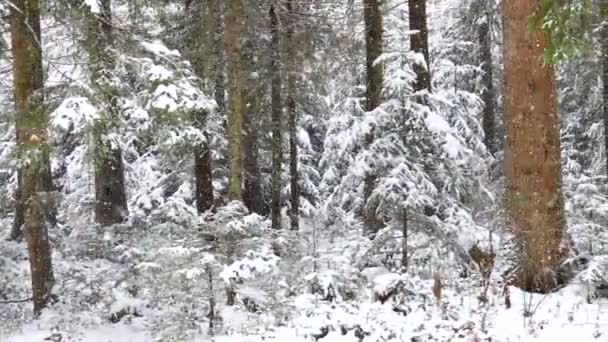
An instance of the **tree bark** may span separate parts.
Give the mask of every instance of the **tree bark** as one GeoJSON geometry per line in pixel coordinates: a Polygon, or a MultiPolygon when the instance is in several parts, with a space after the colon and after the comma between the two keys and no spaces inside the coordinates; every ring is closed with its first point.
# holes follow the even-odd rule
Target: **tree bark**
{"type": "Polygon", "coordinates": [[[494,155],[497,151],[495,136],[495,93],[493,83],[493,76],[491,42],[491,34],[489,22],[489,14],[486,14],[486,17],[478,27],[478,31],[480,48],[479,55],[483,73],[482,78],[482,84],[483,88],[481,96],[484,103],[483,116],[484,143],[489,152],[494,155]]]}
{"type": "Polygon", "coordinates": [[[242,75],[240,63],[241,57],[241,44],[240,42],[243,29],[244,12],[243,5],[241,0],[227,0],[227,11],[225,20],[226,28],[226,40],[225,45],[228,68],[228,92],[229,104],[228,113],[229,169],[229,198],[232,200],[242,200],[242,151],[243,153],[241,130],[243,126],[243,115],[244,109],[243,98],[242,75]]]}
{"type": "MultiPolygon", "coordinates": [[[[380,57],[383,51],[383,20],[380,2],[376,0],[364,0],[364,13],[366,44],[366,73],[367,77],[366,96],[366,111],[371,112],[380,105],[382,100],[383,74],[383,68],[380,63],[374,64],[376,60],[380,57]]],[[[374,171],[370,171],[365,177],[364,182],[364,226],[366,235],[373,235],[381,228],[382,224],[378,218],[376,212],[376,206],[368,203],[376,183],[376,176],[374,171]]],[[[365,144],[369,146],[372,144],[375,138],[372,131],[365,136],[365,144]]]]}
{"type": "Polygon", "coordinates": [[[602,23],[601,36],[602,62],[602,73],[603,95],[603,110],[604,132],[605,143],[606,163],[606,170],[608,175],[608,0],[602,0],[600,10],[602,23]]]}
{"type": "Polygon", "coordinates": [[[13,56],[14,88],[16,110],[18,115],[17,124],[18,146],[22,155],[27,158],[26,165],[20,170],[20,204],[22,208],[24,233],[28,246],[33,296],[34,314],[39,315],[48,302],[54,282],[45,210],[45,199],[39,195],[46,192],[45,179],[49,173],[49,148],[46,131],[48,118],[42,105],[43,99],[43,79],[42,58],[40,42],[40,10],[38,0],[14,0],[11,9],[11,36],[13,56]]]}
{"type": "Polygon", "coordinates": [[[124,167],[121,148],[107,140],[107,136],[117,119],[116,96],[115,92],[106,81],[110,76],[110,70],[113,66],[113,57],[109,51],[109,47],[113,44],[112,29],[111,0],[100,0],[100,13],[96,14],[88,12],[88,32],[86,46],[89,54],[91,69],[91,82],[104,99],[107,115],[96,122],[93,132],[94,138],[95,210],[95,221],[102,225],[109,225],[123,222],[128,214],[127,199],[125,185],[124,167]]]}
{"type": "Polygon", "coordinates": [[[545,33],[528,31],[528,21],[538,6],[538,0],[512,0],[503,3],[504,23],[505,124],[506,132],[505,160],[506,190],[505,204],[508,222],[516,235],[521,252],[520,271],[518,278],[519,285],[525,290],[543,292],[553,289],[557,284],[555,273],[562,261],[564,256],[560,248],[565,224],[563,199],[561,189],[560,145],[556,96],[554,88],[553,67],[543,63],[544,51],[548,38],[545,33]]]}
{"type": "Polygon", "coordinates": [[[296,47],[294,39],[295,23],[294,0],[287,0],[286,6],[287,16],[285,20],[287,26],[285,38],[287,47],[285,56],[286,58],[285,64],[287,68],[287,97],[286,101],[288,114],[289,146],[290,151],[289,154],[290,158],[289,162],[290,176],[290,224],[291,230],[299,230],[299,218],[300,196],[298,166],[298,149],[297,138],[298,120],[296,103],[295,99],[296,83],[296,70],[295,68],[297,56],[296,47]]]}
{"type": "Polygon", "coordinates": [[[413,68],[417,76],[414,86],[414,91],[417,92],[425,89],[431,92],[430,61],[429,54],[427,22],[426,5],[426,0],[409,0],[409,22],[410,30],[415,30],[419,32],[410,36],[410,47],[412,51],[422,54],[426,65],[422,65],[419,63],[414,63],[413,68]]]}
{"type": "Polygon", "coordinates": [[[272,157],[273,163],[272,168],[271,201],[271,214],[272,228],[277,229],[281,229],[281,180],[282,158],[282,113],[281,90],[280,59],[280,46],[279,23],[274,4],[271,4],[269,9],[271,41],[270,51],[271,55],[270,68],[269,68],[271,80],[271,114],[272,136],[272,157]]]}
{"type": "MultiPolygon", "coordinates": [[[[209,147],[209,136],[205,131],[206,143],[194,147],[194,169],[196,188],[195,195],[198,213],[203,213],[212,208],[214,201],[213,185],[212,180],[211,151],[209,147]]],[[[207,114],[203,112],[195,113],[196,118],[195,121],[197,127],[203,131],[205,128],[206,118],[207,114]]]]}

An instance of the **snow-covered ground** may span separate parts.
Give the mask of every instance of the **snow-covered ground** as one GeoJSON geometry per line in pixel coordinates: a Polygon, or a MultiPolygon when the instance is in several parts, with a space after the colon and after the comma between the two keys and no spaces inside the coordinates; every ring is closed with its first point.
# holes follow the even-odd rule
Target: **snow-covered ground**
{"type": "MultiPolygon", "coordinates": [[[[239,332],[237,325],[250,326],[255,319],[247,314],[225,313],[235,334],[228,336],[201,336],[191,341],[240,342],[285,341],[294,342],[317,341],[330,342],[380,341],[461,341],[530,342],[608,341],[608,300],[599,300],[589,305],[586,300],[586,288],[576,285],[571,285],[554,294],[546,295],[532,295],[524,293],[515,288],[510,288],[512,305],[510,309],[505,308],[503,293],[490,293],[488,306],[480,306],[478,299],[471,295],[462,296],[452,291],[439,309],[436,305],[407,305],[414,310],[405,315],[394,312],[390,301],[383,305],[377,303],[339,304],[329,305],[318,302],[310,307],[303,303],[311,298],[298,298],[300,315],[284,327],[259,327],[258,332],[239,332]],[[532,312],[528,317],[524,317],[524,311],[532,312]]],[[[144,331],[144,318],[136,318],[129,324],[118,323],[71,334],[59,331],[38,330],[36,325],[23,326],[22,333],[10,335],[0,335],[0,341],[12,342],[65,341],[100,342],[121,342],[156,341],[144,331]],[[57,339],[60,334],[63,339],[57,339]]]]}

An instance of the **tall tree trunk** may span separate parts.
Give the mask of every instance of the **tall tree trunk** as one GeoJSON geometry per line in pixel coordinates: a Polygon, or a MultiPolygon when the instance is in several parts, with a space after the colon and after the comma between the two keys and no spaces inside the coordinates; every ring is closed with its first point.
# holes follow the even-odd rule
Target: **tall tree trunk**
{"type": "Polygon", "coordinates": [[[415,30],[419,32],[410,36],[410,47],[412,51],[422,54],[426,65],[421,65],[418,63],[413,64],[413,69],[417,76],[414,88],[416,92],[426,89],[430,92],[431,90],[430,63],[429,55],[427,22],[426,5],[426,0],[409,0],[409,22],[410,30],[415,30]]]}
{"type": "Polygon", "coordinates": [[[606,162],[606,170],[608,175],[608,0],[602,0],[600,10],[602,23],[601,36],[602,62],[602,72],[603,94],[603,109],[604,131],[605,144],[606,162]]]}
{"type": "Polygon", "coordinates": [[[486,147],[490,153],[495,154],[497,150],[495,138],[495,95],[493,83],[493,76],[491,42],[491,34],[489,22],[490,18],[489,13],[485,13],[485,18],[479,26],[478,31],[480,48],[479,55],[483,74],[482,78],[483,90],[481,96],[484,103],[483,118],[484,142],[486,147]]]}
{"type": "Polygon", "coordinates": [[[271,49],[270,73],[271,81],[271,114],[272,136],[272,157],[273,163],[272,167],[271,214],[272,228],[277,229],[281,229],[281,180],[282,158],[282,113],[281,90],[280,59],[280,50],[279,23],[274,4],[271,3],[269,13],[270,17],[271,49]]]}
{"type": "Polygon", "coordinates": [[[242,74],[240,63],[241,61],[241,39],[244,23],[244,12],[242,0],[227,0],[227,11],[225,20],[226,34],[226,40],[225,44],[228,69],[228,93],[229,103],[228,114],[229,170],[229,198],[232,200],[242,200],[242,177],[243,173],[242,166],[242,151],[243,153],[241,130],[243,126],[243,115],[244,109],[243,97],[242,74]]]}
{"type": "MultiPolygon", "coordinates": [[[[383,68],[380,63],[374,64],[383,52],[383,21],[380,1],[374,0],[364,0],[364,14],[366,42],[366,73],[367,77],[366,92],[366,111],[371,112],[380,105],[382,100],[383,74],[383,68]]],[[[364,184],[364,213],[365,235],[373,235],[379,230],[382,225],[376,214],[376,206],[368,202],[375,186],[376,176],[374,171],[370,171],[365,177],[364,184]]],[[[365,144],[369,146],[372,144],[375,138],[372,131],[365,136],[365,144]]]]}
{"type": "Polygon", "coordinates": [[[526,290],[545,292],[550,290],[556,286],[555,272],[564,258],[560,246],[565,225],[563,199],[561,189],[560,145],[557,108],[552,66],[543,63],[544,50],[548,39],[546,33],[528,31],[528,18],[533,15],[539,4],[539,0],[512,0],[503,3],[504,23],[504,83],[506,141],[505,155],[506,192],[505,203],[508,221],[517,237],[521,251],[520,271],[518,279],[519,285],[526,290]]]}
{"type": "Polygon", "coordinates": [[[298,118],[295,98],[296,84],[296,57],[297,59],[296,45],[294,40],[295,22],[294,0],[287,0],[286,7],[286,22],[287,28],[285,37],[286,41],[286,58],[285,63],[287,70],[287,92],[286,97],[288,116],[289,144],[290,168],[290,226],[292,230],[299,230],[299,218],[300,196],[298,166],[298,149],[297,140],[298,118]]]}
{"type": "MultiPolygon", "coordinates": [[[[224,87],[223,29],[222,8],[219,0],[207,0],[206,3],[187,4],[185,15],[192,13],[195,23],[191,25],[189,40],[191,44],[188,54],[196,73],[201,79],[211,80],[212,88],[217,105],[217,109],[221,114],[225,113],[224,87]],[[211,50],[211,55],[206,58],[202,53],[207,50],[211,50]],[[200,34],[202,29],[205,34],[200,34]]],[[[202,213],[212,208],[214,201],[214,197],[212,177],[212,159],[208,133],[205,130],[207,123],[207,112],[197,112],[194,119],[196,126],[201,130],[205,131],[206,143],[194,147],[194,171],[196,186],[195,194],[198,212],[202,213]]]]}
{"type": "Polygon", "coordinates": [[[38,0],[13,0],[11,8],[11,35],[13,56],[14,88],[16,110],[18,115],[17,124],[18,146],[21,153],[28,161],[21,171],[20,200],[22,207],[24,233],[27,241],[32,284],[34,312],[37,316],[48,303],[54,282],[51,259],[51,254],[45,214],[45,199],[39,195],[46,191],[45,178],[49,168],[49,147],[47,139],[47,118],[42,103],[43,73],[40,40],[40,12],[38,0]]]}
{"type": "Polygon", "coordinates": [[[86,46],[89,54],[91,69],[91,82],[104,99],[106,116],[96,122],[93,132],[94,139],[95,209],[95,221],[102,225],[109,225],[123,222],[128,213],[123,160],[120,147],[108,140],[107,136],[113,127],[117,118],[116,97],[115,91],[105,82],[110,76],[110,69],[113,68],[114,61],[109,49],[113,43],[112,34],[111,0],[100,0],[100,14],[88,13],[88,32],[86,46]]]}

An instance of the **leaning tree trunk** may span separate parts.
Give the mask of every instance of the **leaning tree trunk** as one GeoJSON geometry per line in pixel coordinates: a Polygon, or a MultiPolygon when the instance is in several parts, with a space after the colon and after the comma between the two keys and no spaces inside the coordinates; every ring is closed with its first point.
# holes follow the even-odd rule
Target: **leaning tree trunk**
{"type": "Polygon", "coordinates": [[[271,59],[269,68],[271,81],[271,114],[272,136],[272,157],[273,163],[272,168],[271,213],[272,228],[277,229],[281,229],[281,180],[282,158],[282,113],[281,90],[280,59],[280,50],[279,23],[274,4],[271,3],[269,13],[270,21],[271,44],[270,49],[271,59]]]}
{"type": "Polygon", "coordinates": [[[243,98],[242,75],[240,63],[241,57],[241,49],[240,42],[243,29],[244,13],[243,5],[241,0],[227,0],[227,11],[225,19],[226,34],[225,45],[228,69],[228,96],[229,100],[228,117],[229,183],[228,187],[229,197],[232,200],[242,200],[242,177],[243,173],[242,166],[242,136],[241,131],[243,124],[243,115],[244,109],[243,98]]]}
{"type": "Polygon", "coordinates": [[[106,80],[110,78],[110,69],[113,68],[114,61],[109,49],[112,44],[112,25],[111,4],[110,0],[100,0],[100,14],[87,13],[88,21],[88,35],[86,45],[89,55],[91,70],[91,82],[104,100],[106,115],[96,122],[93,130],[94,140],[95,207],[95,221],[102,225],[109,225],[123,222],[128,213],[123,160],[121,148],[107,139],[108,134],[112,129],[117,119],[116,95],[111,85],[107,84],[106,80]]]}
{"type": "Polygon", "coordinates": [[[484,19],[479,25],[478,30],[479,45],[480,43],[479,57],[482,67],[482,80],[483,88],[481,97],[484,104],[483,115],[483,120],[484,142],[486,147],[491,154],[495,154],[497,150],[495,138],[495,93],[493,83],[492,52],[492,45],[490,26],[490,15],[487,13],[484,19]]]}
{"type": "Polygon", "coordinates": [[[286,42],[285,64],[287,68],[287,96],[286,100],[288,115],[289,146],[290,192],[290,224],[291,230],[299,230],[299,219],[300,197],[298,165],[298,156],[297,133],[298,118],[295,98],[296,84],[296,57],[297,59],[296,45],[294,40],[295,22],[294,0],[287,0],[286,7],[286,23],[287,27],[285,36],[286,42]]]}
{"type": "Polygon", "coordinates": [[[49,148],[46,131],[48,118],[42,105],[43,97],[42,91],[43,83],[42,57],[40,43],[40,12],[38,0],[14,0],[11,9],[11,36],[13,56],[14,90],[17,115],[18,146],[22,156],[27,160],[20,173],[21,179],[20,199],[23,212],[23,230],[27,241],[32,284],[34,312],[37,316],[48,303],[54,282],[51,259],[51,254],[44,207],[50,196],[40,196],[47,190],[44,185],[49,166],[49,148]]]}
{"type": "Polygon", "coordinates": [[[410,47],[412,51],[422,54],[426,65],[422,65],[419,63],[415,63],[412,68],[417,75],[413,90],[417,92],[426,89],[430,92],[431,90],[431,80],[429,66],[430,66],[427,23],[426,4],[426,0],[408,0],[409,10],[409,22],[410,30],[414,30],[418,32],[410,36],[410,47]]]}
{"type": "Polygon", "coordinates": [[[511,0],[503,3],[504,19],[504,54],[505,124],[506,132],[505,163],[506,185],[505,203],[508,222],[517,238],[521,252],[520,270],[517,283],[525,290],[544,292],[551,290],[557,285],[555,273],[563,259],[563,255],[560,246],[565,225],[563,197],[561,191],[561,179],[560,146],[556,94],[554,88],[553,67],[542,62],[548,37],[546,33],[528,31],[528,21],[538,6],[538,0],[511,0]]]}
{"type": "MultiPolygon", "coordinates": [[[[376,0],[364,0],[364,13],[366,44],[366,73],[367,77],[366,92],[366,111],[371,112],[381,104],[382,98],[383,76],[383,66],[379,63],[375,64],[376,60],[380,57],[383,51],[383,20],[380,2],[376,0]]],[[[382,227],[382,222],[378,219],[376,211],[376,205],[370,204],[370,197],[375,187],[376,179],[376,175],[374,171],[370,171],[365,177],[364,182],[364,226],[366,235],[373,235],[382,227]]],[[[372,131],[365,136],[365,145],[372,145],[375,138],[372,131]]]]}

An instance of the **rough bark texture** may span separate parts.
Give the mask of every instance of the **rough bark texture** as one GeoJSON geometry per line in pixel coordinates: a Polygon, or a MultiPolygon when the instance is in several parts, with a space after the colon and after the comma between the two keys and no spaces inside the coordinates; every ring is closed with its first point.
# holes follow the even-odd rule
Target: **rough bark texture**
{"type": "Polygon", "coordinates": [[[483,88],[481,96],[484,103],[483,118],[484,142],[486,147],[490,153],[495,154],[497,150],[495,138],[495,93],[493,84],[493,80],[491,35],[489,23],[489,15],[486,15],[486,19],[478,26],[478,35],[480,47],[479,54],[479,58],[482,65],[482,82],[483,88]]]}
{"type": "MultiPolygon", "coordinates": [[[[38,45],[31,47],[25,41],[23,46],[27,46],[36,50],[31,52],[32,58],[22,62],[27,63],[32,73],[30,85],[14,90],[21,92],[16,94],[16,101],[18,96],[24,99],[35,93],[41,95],[41,91],[43,87],[43,69],[39,46],[38,45]]],[[[17,188],[14,195],[15,201],[15,209],[13,225],[10,236],[10,240],[20,240],[22,236],[22,229],[24,222],[25,207],[24,203],[25,199],[22,195],[23,179],[23,171],[19,169],[18,174],[17,188]]],[[[51,173],[50,162],[48,155],[43,155],[42,158],[43,167],[40,172],[42,173],[44,190],[49,192],[55,190],[51,173]]],[[[31,11],[32,15],[26,14],[27,25],[32,28],[33,34],[28,35],[28,39],[34,39],[34,44],[40,41],[40,24],[34,16],[37,12],[31,11]]],[[[56,225],[56,209],[54,206],[44,207],[46,219],[51,226],[56,225]]],[[[19,116],[18,119],[16,132],[17,144],[20,141],[19,116]]],[[[28,1],[23,1],[24,6],[29,6],[28,1]]]]}
{"type": "MultiPolygon", "coordinates": [[[[381,64],[373,64],[379,58],[383,51],[383,42],[382,38],[383,30],[383,22],[380,2],[376,0],[364,0],[364,12],[366,43],[366,73],[367,77],[366,90],[366,110],[371,111],[380,105],[382,100],[383,74],[383,69],[381,64]]],[[[366,175],[364,182],[364,211],[365,235],[373,235],[379,230],[382,225],[376,214],[376,206],[368,202],[375,186],[376,176],[372,171],[366,175]]],[[[366,145],[371,145],[374,140],[374,133],[371,132],[366,135],[365,141],[366,145]]]]}
{"type": "Polygon", "coordinates": [[[280,59],[280,47],[279,26],[278,17],[275,11],[275,6],[271,3],[269,12],[270,20],[271,42],[270,50],[271,55],[270,68],[269,68],[271,80],[271,114],[272,136],[272,157],[273,163],[272,168],[271,201],[271,215],[272,227],[275,229],[281,229],[281,180],[282,158],[282,113],[281,90],[280,59]]]}
{"type": "Polygon", "coordinates": [[[290,176],[290,226],[292,230],[299,230],[299,218],[300,196],[298,166],[298,156],[297,133],[298,118],[295,98],[296,84],[296,60],[297,56],[296,47],[294,39],[295,17],[293,0],[287,0],[286,6],[287,16],[285,20],[287,26],[285,38],[286,42],[286,59],[285,64],[287,68],[287,89],[286,99],[288,115],[289,145],[289,154],[290,158],[289,162],[290,176]]]}
{"type": "Polygon", "coordinates": [[[13,56],[14,88],[17,116],[18,145],[21,153],[28,156],[28,162],[21,171],[20,201],[22,206],[24,234],[27,241],[32,284],[34,311],[37,316],[48,303],[54,281],[51,263],[51,254],[44,208],[45,204],[44,198],[39,195],[45,192],[45,172],[48,173],[48,149],[46,129],[47,121],[45,110],[42,106],[43,96],[42,92],[43,84],[42,56],[40,46],[40,13],[38,0],[14,0],[11,9],[11,36],[13,56]]]}
{"type": "Polygon", "coordinates": [[[243,5],[241,0],[227,0],[227,11],[225,20],[226,34],[226,40],[225,44],[228,69],[228,92],[229,104],[228,113],[229,169],[229,198],[232,200],[242,200],[242,151],[242,142],[241,129],[243,125],[243,114],[244,110],[240,60],[241,54],[241,50],[240,41],[243,28],[243,5]]]}
{"type": "Polygon", "coordinates": [[[506,144],[505,149],[506,197],[505,204],[509,223],[518,240],[521,254],[520,272],[518,276],[518,284],[526,290],[544,292],[548,291],[556,286],[555,272],[563,259],[560,245],[565,224],[561,188],[560,146],[557,108],[552,67],[543,63],[544,50],[547,40],[546,34],[528,31],[528,20],[538,6],[538,0],[512,0],[503,3],[504,19],[504,71],[506,144]]]}
{"type": "Polygon", "coordinates": [[[106,138],[114,123],[117,115],[115,102],[116,98],[111,86],[105,81],[109,76],[109,71],[113,66],[113,59],[109,51],[109,47],[112,43],[112,25],[111,4],[110,0],[101,0],[99,14],[88,13],[88,40],[86,44],[88,49],[91,67],[91,82],[104,98],[107,112],[106,117],[96,122],[94,130],[95,147],[94,152],[95,188],[95,221],[102,225],[109,225],[122,222],[128,214],[127,201],[125,185],[124,167],[121,149],[110,142],[106,138]]]}
{"type": "Polygon", "coordinates": [[[419,32],[410,36],[410,46],[411,50],[417,53],[421,53],[424,57],[426,65],[421,65],[417,63],[412,66],[417,76],[414,86],[414,90],[417,92],[426,89],[431,92],[431,79],[429,69],[430,61],[429,57],[428,38],[426,7],[426,0],[409,0],[409,24],[410,30],[415,30],[419,32]]]}

